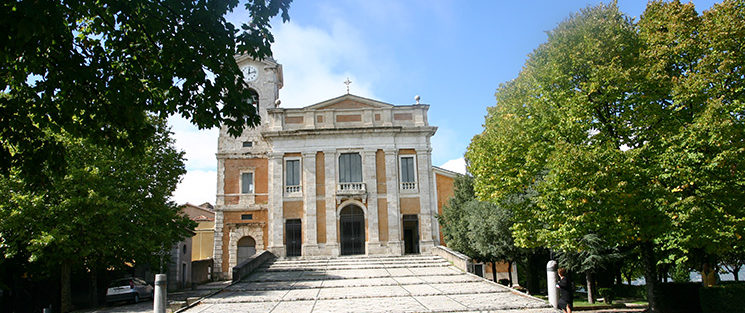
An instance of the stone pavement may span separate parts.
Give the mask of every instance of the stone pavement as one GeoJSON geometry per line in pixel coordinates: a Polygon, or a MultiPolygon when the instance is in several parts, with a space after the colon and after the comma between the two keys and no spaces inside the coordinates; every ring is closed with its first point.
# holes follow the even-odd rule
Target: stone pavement
{"type": "Polygon", "coordinates": [[[344,257],[320,260],[277,260],[255,272],[245,280],[229,287],[186,311],[194,313],[229,312],[463,312],[487,311],[496,312],[554,313],[558,311],[552,309],[545,301],[524,295],[505,287],[461,271],[440,257],[428,255],[398,257],[344,257]]]}

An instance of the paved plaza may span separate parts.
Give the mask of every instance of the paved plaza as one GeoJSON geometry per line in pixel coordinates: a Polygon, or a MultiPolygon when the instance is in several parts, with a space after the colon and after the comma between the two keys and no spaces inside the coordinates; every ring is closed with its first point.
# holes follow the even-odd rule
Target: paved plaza
{"type": "Polygon", "coordinates": [[[505,287],[463,272],[440,257],[428,255],[398,257],[345,257],[323,260],[277,260],[255,272],[242,282],[230,286],[221,292],[205,299],[187,311],[192,313],[231,312],[440,312],[501,312],[556,313],[545,301],[524,295],[505,287]]]}

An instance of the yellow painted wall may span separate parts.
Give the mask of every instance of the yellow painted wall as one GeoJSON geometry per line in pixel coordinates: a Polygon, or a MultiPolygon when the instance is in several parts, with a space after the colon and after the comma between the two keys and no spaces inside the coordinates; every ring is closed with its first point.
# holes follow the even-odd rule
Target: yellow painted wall
{"type": "Polygon", "coordinates": [[[192,261],[211,259],[213,256],[214,228],[214,221],[201,221],[195,230],[195,234],[192,238],[192,261]]]}

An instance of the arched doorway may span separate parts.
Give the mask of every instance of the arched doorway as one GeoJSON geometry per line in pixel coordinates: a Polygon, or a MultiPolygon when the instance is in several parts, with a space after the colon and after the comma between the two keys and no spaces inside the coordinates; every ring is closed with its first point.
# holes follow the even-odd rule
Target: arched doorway
{"type": "Polygon", "coordinates": [[[239,264],[250,257],[254,255],[256,252],[255,244],[256,246],[255,240],[250,236],[243,236],[237,243],[237,264],[239,264]]]}
{"type": "Polygon", "coordinates": [[[364,220],[364,211],[359,207],[355,205],[348,205],[341,210],[340,215],[340,227],[341,255],[365,254],[364,243],[365,239],[364,220]]]}

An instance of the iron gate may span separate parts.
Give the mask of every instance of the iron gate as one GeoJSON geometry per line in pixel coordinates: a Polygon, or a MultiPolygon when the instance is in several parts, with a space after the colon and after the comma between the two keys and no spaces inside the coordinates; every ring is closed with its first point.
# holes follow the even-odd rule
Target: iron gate
{"type": "Polygon", "coordinates": [[[402,220],[403,224],[404,238],[404,252],[407,254],[419,254],[419,238],[418,219],[417,215],[404,215],[402,220]]]}
{"type": "Polygon", "coordinates": [[[301,256],[301,247],[302,243],[301,234],[301,219],[288,219],[286,222],[286,254],[288,257],[295,256],[301,256]]]}
{"type": "Polygon", "coordinates": [[[361,208],[354,206],[347,206],[341,210],[340,215],[341,251],[341,255],[365,254],[364,245],[365,236],[364,227],[364,214],[361,208]]]}

